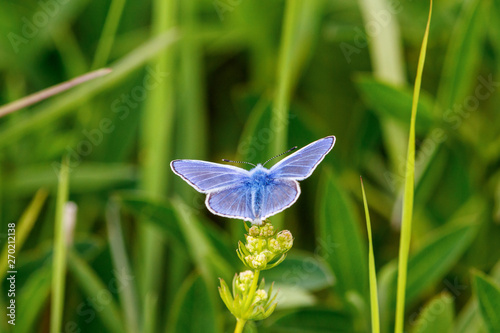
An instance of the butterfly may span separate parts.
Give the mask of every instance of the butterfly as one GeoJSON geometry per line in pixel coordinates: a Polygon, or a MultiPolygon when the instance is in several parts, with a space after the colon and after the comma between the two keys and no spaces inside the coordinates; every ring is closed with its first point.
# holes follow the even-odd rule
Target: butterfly
{"type": "Polygon", "coordinates": [[[335,136],[329,136],[311,143],[285,158],[269,169],[259,163],[253,169],[248,170],[230,165],[226,165],[198,160],[172,160],[171,165],[173,172],[179,176],[199,192],[207,194],[205,203],[210,212],[217,215],[249,221],[253,224],[261,225],[265,219],[280,212],[289,207],[298,199],[301,191],[298,181],[308,178],[333,147],[335,143],[335,136]]]}

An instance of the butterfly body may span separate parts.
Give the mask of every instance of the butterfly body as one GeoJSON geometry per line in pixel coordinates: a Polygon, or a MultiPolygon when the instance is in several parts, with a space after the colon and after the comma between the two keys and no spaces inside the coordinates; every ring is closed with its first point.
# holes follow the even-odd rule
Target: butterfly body
{"type": "Polygon", "coordinates": [[[302,180],[310,176],[316,167],[323,159],[326,154],[332,149],[335,142],[335,137],[331,136],[316,141],[303,148],[279,162],[270,169],[266,168],[260,163],[251,170],[247,170],[233,166],[195,160],[175,160],[171,162],[172,170],[198,191],[207,194],[206,205],[211,212],[217,215],[250,221],[254,224],[260,225],[267,217],[277,214],[292,205],[297,199],[300,194],[300,188],[297,180],[302,180]]]}

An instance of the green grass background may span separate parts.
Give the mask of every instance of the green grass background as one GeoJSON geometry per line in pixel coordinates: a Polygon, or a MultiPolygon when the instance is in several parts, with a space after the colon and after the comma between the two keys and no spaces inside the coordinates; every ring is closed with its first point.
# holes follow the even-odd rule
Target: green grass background
{"type": "MultiPolygon", "coordinates": [[[[7,223],[16,222],[16,327],[7,324],[6,252],[1,253],[0,331],[21,332],[232,332],[235,322],[217,295],[218,276],[230,281],[234,273],[243,269],[234,251],[244,232],[243,223],[211,215],[204,206],[204,198],[172,173],[168,164],[172,159],[189,158],[218,162],[223,158],[259,163],[295,145],[300,147],[332,133],[338,139],[335,147],[310,178],[301,183],[302,195],[294,206],[270,219],[277,227],[289,229],[296,239],[287,261],[262,275],[280,288],[278,309],[269,319],[247,325],[246,332],[369,332],[371,327],[367,236],[359,178],[362,174],[371,220],[382,333],[394,331],[398,245],[413,85],[429,4],[425,1],[335,1],[317,0],[259,1],[239,0],[67,1],[47,0],[39,2],[0,0],[0,104],[5,104],[42,89],[104,66],[113,68],[113,73],[0,119],[0,184],[1,252],[6,245],[7,223]],[[73,242],[66,244],[61,230],[66,189],[78,207],[73,242]],[[67,154],[68,180],[57,175],[67,154]]],[[[445,0],[434,5],[416,124],[415,202],[406,294],[405,329],[412,332],[497,332],[500,328],[500,154],[499,117],[500,2],[445,0]]]]}

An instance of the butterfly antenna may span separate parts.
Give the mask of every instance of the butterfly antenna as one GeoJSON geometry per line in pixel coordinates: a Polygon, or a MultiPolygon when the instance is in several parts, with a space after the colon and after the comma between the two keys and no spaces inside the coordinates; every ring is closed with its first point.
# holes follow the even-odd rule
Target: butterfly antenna
{"type": "Polygon", "coordinates": [[[296,147],[298,146],[295,146],[290,149],[286,151],[271,158],[264,163],[263,162],[263,166],[273,159],[288,153],[298,148],[296,147]]]}
{"type": "Polygon", "coordinates": [[[249,162],[241,161],[235,161],[226,159],[222,159],[222,161],[227,162],[234,163],[238,163],[249,164],[255,167],[257,166],[249,162]]]}

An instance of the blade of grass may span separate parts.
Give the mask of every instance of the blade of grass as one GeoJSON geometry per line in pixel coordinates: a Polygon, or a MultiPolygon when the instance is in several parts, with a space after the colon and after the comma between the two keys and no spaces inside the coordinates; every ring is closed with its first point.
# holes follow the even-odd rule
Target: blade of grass
{"type": "Polygon", "coordinates": [[[152,333],[156,332],[155,328],[155,324],[157,320],[157,312],[154,310],[157,308],[158,298],[150,294],[145,296],[144,307],[144,313],[143,315],[144,325],[141,332],[146,333],[152,333]]]}
{"type": "Polygon", "coordinates": [[[28,333],[36,331],[37,320],[43,312],[49,298],[51,289],[50,287],[51,281],[51,269],[49,265],[46,265],[29,275],[29,276],[17,295],[18,312],[19,318],[23,318],[23,320],[16,322],[15,328],[12,332],[19,333],[28,333]]]}
{"type": "Polygon", "coordinates": [[[65,206],[68,200],[69,188],[69,170],[68,159],[66,156],[63,160],[61,169],[59,175],[59,182],[56,203],[56,209],[54,231],[54,241],[53,250],[54,254],[52,270],[52,287],[51,314],[50,331],[53,333],[61,332],[63,314],[66,267],[66,259],[67,250],[64,235],[65,228],[64,221],[64,215],[65,206]]]}
{"type": "MultiPolygon", "coordinates": [[[[37,219],[45,201],[49,193],[44,189],[39,189],[36,193],[34,197],[29,205],[23,213],[19,220],[16,224],[16,251],[19,252],[22,248],[26,239],[31,231],[37,219]]],[[[6,243],[0,259],[0,279],[2,279],[7,270],[7,249],[7,245],[6,243]]]]}
{"type": "MultiPolygon", "coordinates": [[[[132,276],[132,271],[129,262],[123,238],[123,233],[121,227],[119,208],[117,204],[114,200],[110,200],[106,212],[106,222],[108,230],[108,238],[110,246],[110,250],[114,266],[116,271],[122,273],[127,276],[132,276]]],[[[136,292],[135,291],[135,284],[131,281],[118,281],[124,287],[120,290],[119,295],[125,318],[127,331],[131,333],[139,332],[139,323],[138,318],[139,312],[136,292]]]]}
{"type": "MultiPolygon", "coordinates": [[[[489,2],[480,0],[463,2],[462,8],[455,27],[453,31],[449,45],[447,49],[439,84],[434,111],[437,117],[442,117],[450,126],[454,124],[456,118],[450,112],[459,104],[463,103],[472,92],[471,83],[477,80],[477,73],[482,65],[480,51],[484,41],[484,32],[487,26],[488,18],[485,14],[488,9],[489,2]]],[[[421,144],[422,149],[417,153],[417,159],[415,183],[417,190],[422,175],[429,171],[436,162],[436,156],[445,139],[433,139],[443,128],[439,127],[430,131],[423,142],[435,142],[434,146],[421,144]]],[[[394,204],[393,221],[397,221],[395,216],[400,216],[400,206],[394,204]]],[[[404,190],[400,188],[397,201],[401,202],[404,195],[404,190]]]]}
{"type": "MultiPolygon", "coordinates": [[[[183,37],[179,44],[179,70],[178,77],[180,78],[178,108],[181,112],[176,115],[177,123],[175,129],[183,135],[175,141],[175,152],[181,152],[191,158],[205,158],[207,143],[207,114],[205,106],[204,81],[203,83],[204,66],[202,45],[197,37],[198,32],[203,29],[197,19],[198,7],[200,3],[196,1],[179,1],[180,25],[183,32],[183,37]]],[[[176,245],[167,248],[170,253],[168,265],[171,273],[165,288],[166,295],[170,296],[175,295],[179,287],[183,282],[190,267],[184,253],[178,253],[182,250],[176,245]]],[[[187,202],[192,202],[198,194],[185,186],[174,187],[174,192],[179,194],[187,202]]],[[[166,297],[166,311],[164,318],[168,317],[174,297],[166,297]]]]}
{"type": "Polygon", "coordinates": [[[302,1],[292,0],[287,0],[285,7],[284,22],[282,28],[281,41],[278,60],[278,69],[277,92],[273,103],[271,124],[274,124],[275,139],[273,143],[272,150],[272,154],[278,154],[284,151],[286,147],[287,138],[288,114],[292,84],[293,39],[296,26],[299,18],[302,1]]]}
{"type": "MultiPolygon", "coordinates": [[[[320,182],[324,186],[320,188],[317,225],[322,256],[331,268],[335,276],[334,290],[340,297],[347,298],[347,294],[354,293],[363,298],[364,305],[368,305],[368,297],[365,297],[368,285],[368,278],[366,252],[359,224],[359,220],[350,197],[344,193],[332,173],[328,169],[324,174],[320,182]]],[[[367,310],[363,317],[368,328],[367,310]]]]}
{"type": "Polygon", "coordinates": [[[61,93],[83,83],[103,76],[109,74],[112,70],[108,68],[101,68],[101,69],[90,72],[67,81],[42,90],[36,93],[32,94],[13,102],[0,107],[0,118],[8,114],[18,110],[29,106],[39,102],[53,96],[61,93]]]}
{"type": "MultiPolygon", "coordinates": [[[[370,50],[370,57],[375,77],[381,80],[394,85],[399,86],[403,85],[406,81],[405,74],[406,70],[404,64],[403,51],[399,28],[396,17],[389,17],[391,18],[379,26],[379,31],[375,34],[368,33],[367,36],[369,40],[368,46],[370,50]]],[[[404,154],[404,141],[405,133],[404,129],[392,120],[385,120],[381,122],[384,145],[387,149],[391,165],[393,170],[397,170],[399,163],[399,157],[404,154]]],[[[374,22],[374,18],[382,12],[388,15],[394,15],[389,8],[392,4],[385,0],[360,0],[359,4],[365,27],[374,22]]]]}
{"type": "Polygon", "coordinates": [[[12,144],[14,140],[21,137],[34,128],[41,127],[61,117],[70,112],[75,111],[77,107],[92,97],[121,82],[129,74],[134,70],[145,64],[148,60],[155,56],[166,47],[172,45],[178,38],[175,30],[170,30],[148,41],[116,62],[111,66],[113,71],[112,73],[90,84],[83,85],[77,89],[73,90],[51,102],[41,106],[37,109],[33,111],[33,115],[25,120],[19,122],[14,126],[3,126],[0,132],[0,148],[8,144],[12,144]]]}
{"type": "Polygon", "coordinates": [[[408,259],[410,246],[413,209],[414,187],[415,159],[415,124],[422,77],[425,60],[429,30],[432,12],[432,0],[430,2],[429,15],[424,35],[419,58],[414,89],[414,94],[411,115],[410,131],[408,143],[408,151],[406,163],[405,180],[405,188],[403,205],[402,224],[400,240],[398,268],[397,291],[396,316],[395,333],[403,333],[404,319],[405,299],[408,259]]]}
{"type": "MultiPolygon", "coordinates": [[[[172,48],[158,54],[152,64],[158,71],[168,74],[151,93],[146,105],[142,122],[141,152],[142,158],[141,169],[142,177],[140,187],[149,194],[155,196],[161,196],[166,192],[167,178],[169,166],[169,160],[171,153],[172,132],[175,107],[175,91],[173,69],[174,71],[174,53],[172,48]]],[[[142,299],[151,292],[155,295],[158,291],[160,276],[157,272],[162,271],[162,252],[163,242],[161,237],[148,223],[142,223],[140,230],[140,253],[137,257],[141,259],[140,272],[140,287],[142,299]]],[[[175,25],[178,1],[174,0],[169,1],[155,0],[152,4],[152,35],[160,35],[175,25]]]]}
{"type": "MultiPolygon", "coordinates": [[[[397,19],[392,17],[379,26],[379,30],[376,34],[368,33],[366,38],[369,38],[370,57],[375,76],[383,81],[398,85],[405,84],[405,64],[403,56],[402,38],[400,36],[400,31],[397,19]]],[[[394,15],[390,9],[393,4],[385,0],[360,0],[359,5],[365,24],[372,22],[378,13],[383,12],[389,15],[394,15]]]]}
{"type": "Polygon", "coordinates": [[[217,309],[215,300],[211,291],[202,276],[197,273],[193,273],[185,279],[182,285],[175,296],[174,305],[171,310],[167,320],[169,328],[165,331],[169,333],[182,332],[188,333],[205,332],[210,333],[221,332],[220,320],[217,316],[217,309]],[[195,316],[197,320],[191,320],[195,316]]]}
{"type": "Polygon", "coordinates": [[[374,256],[372,239],[371,224],[367,201],[364,187],[363,182],[360,176],[363,199],[367,229],[368,238],[369,246],[369,275],[370,295],[371,315],[372,333],[376,333],[380,332],[380,322],[378,302],[377,282],[374,256]]]}
{"type": "Polygon", "coordinates": [[[439,295],[435,296],[424,308],[417,319],[413,333],[432,333],[436,332],[445,333],[452,333],[454,314],[453,303],[454,299],[449,293],[444,292],[439,295]]]}
{"type": "Polygon", "coordinates": [[[98,68],[103,66],[107,63],[110,51],[113,45],[115,36],[126,1],[124,0],[113,0],[110,6],[106,19],[99,42],[96,51],[94,59],[92,66],[92,69],[98,68]]]}
{"type": "Polygon", "coordinates": [[[117,304],[111,294],[111,292],[99,277],[86,262],[82,260],[77,252],[69,252],[68,256],[69,260],[68,261],[69,269],[83,290],[87,295],[87,300],[91,302],[92,306],[101,311],[96,311],[102,322],[110,332],[117,333],[122,333],[126,331],[123,323],[123,319],[120,315],[117,304]],[[104,307],[100,301],[101,297],[106,297],[108,301],[104,307]]]}
{"type": "Polygon", "coordinates": [[[58,30],[53,32],[52,38],[54,45],[60,56],[64,70],[70,77],[79,75],[88,71],[89,66],[85,55],[80,45],[80,43],[69,25],[62,25],[58,30]]]}
{"type": "Polygon", "coordinates": [[[233,269],[229,264],[216,250],[207,237],[206,232],[203,231],[199,220],[191,209],[182,201],[174,199],[172,201],[176,216],[179,222],[179,226],[188,244],[188,248],[195,264],[208,285],[215,285],[218,276],[226,280],[231,280],[233,269]]]}
{"type": "MultiPolygon", "coordinates": [[[[181,25],[183,33],[183,38],[179,44],[179,60],[180,58],[179,71],[180,85],[179,108],[184,111],[178,114],[180,132],[183,131],[183,139],[176,142],[177,151],[180,151],[193,158],[201,158],[205,156],[207,144],[207,119],[205,107],[204,85],[203,78],[203,52],[197,35],[202,28],[197,21],[197,1],[180,1],[179,4],[181,16],[181,25]]],[[[183,185],[179,190],[183,195],[189,189],[183,185]]]]}
{"type": "MultiPolygon", "coordinates": [[[[83,163],[76,167],[70,170],[70,181],[72,185],[72,193],[93,192],[118,186],[133,186],[137,181],[137,171],[134,165],[102,163],[83,163]]],[[[58,162],[53,165],[40,165],[21,167],[9,177],[3,186],[3,190],[25,195],[30,194],[38,188],[42,187],[55,190],[57,187],[57,177],[54,170],[60,167],[58,162]]]]}
{"type": "MultiPolygon", "coordinates": [[[[285,10],[281,36],[281,42],[279,50],[277,79],[277,91],[273,103],[271,121],[270,125],[274,135],[274,139],[271,148],[271,155],[277,155],[286,150],[290,98],[292,86],[293,44],[295,28],[297,26],[301,9],[304,3],[302,0],[287,0],[285,6],[285,10]]],[[[273,217],[273,222],[276,228],[280,229],[283,222],[283,214],[273,217]]]]}
{"type": "Polygon", "coordinates": [[[490,333],[491,332],[500,332],[500,316],[498,315],[500,306],[500,288],[492,279],[481,272],[477,271],[475,273],[473,285],[474,285],[474,291],[478,301],[480,313],[490,333]]]}

